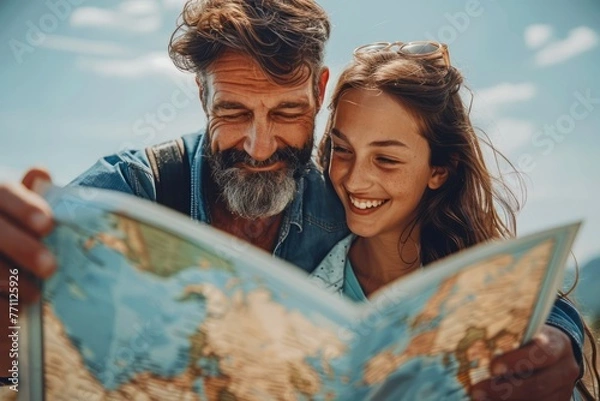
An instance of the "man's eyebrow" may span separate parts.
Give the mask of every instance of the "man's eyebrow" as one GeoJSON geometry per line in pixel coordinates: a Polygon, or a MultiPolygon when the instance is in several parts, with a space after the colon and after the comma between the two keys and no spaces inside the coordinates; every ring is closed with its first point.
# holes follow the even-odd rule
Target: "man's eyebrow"
{"type": "Polygon", "coordinates": [[[227,110],[234,110],[247,109],[247,107],[241,103],[232,101],[220,101],[216,103],[212,107],[214,111],[227,110]]]}
{"type": "MultiPolygon", "coordinates": [[[[233,101],[220,101],[216,103],[212,107],[214,111],[231,110],[236,110],[247,109],[247,106],[239,102],[233,101]]],[[[310,103],[307,101],[285,101],[278,104],[275,108],[275,110],[288,109],[307,109],[310,107],[310,103]]]]}
{"type": "MultiPolygon", "coordinates": [[[[368,144],[371,147],[385,147],[394,146],[408,148],[406,144],[398,140],[384,140],[382,141],[374,141],[368,144]]],[[[347,137],[340,130],[336,128],[332,128],[331,133],[332,135],[337,137],[347,142],[349,142],[347,137]]]]}
{"type": "Polygon", "coordinates": [[[277,109],[306,109],[310,107],[310,103],[307,101],[285,101],[280,103],[274,108],[277,109]]]}

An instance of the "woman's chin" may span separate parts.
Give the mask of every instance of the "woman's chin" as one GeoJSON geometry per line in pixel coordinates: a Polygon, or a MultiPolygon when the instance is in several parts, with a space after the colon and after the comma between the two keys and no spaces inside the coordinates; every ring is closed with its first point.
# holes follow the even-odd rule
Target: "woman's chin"
{"type": "Polygon", "coordinates": [[[379,233],[375,230],[372,224],[370,225],[362,223],[363,224],[356,224],[352,222],[347,222],[349,228],[351,232],[357,236],[365,238],[367,238],[375,236],[379,233]]]}

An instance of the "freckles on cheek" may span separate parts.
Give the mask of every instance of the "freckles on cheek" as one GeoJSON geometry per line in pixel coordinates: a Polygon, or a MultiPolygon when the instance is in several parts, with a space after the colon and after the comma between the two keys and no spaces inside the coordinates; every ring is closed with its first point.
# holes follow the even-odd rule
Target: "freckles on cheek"
{"type": "Polygon", "coordinates": [[[405,193],[408,195],[413,195],[416,191],[415,184],[411,179],[407,177],[402,177],[394,176],[385,178],[385,183],[386,181],[390,192],[395,193],[401,194],[405,193]]]}
{"type": "Polygon", "coordinates": [[[333,187],[339,198],[344,198],[348,195],[347,194],[346,190],[343,184],[344,182],[344,176],[345,178],[344,172],[338,170],[334,170],[330,172],[330,179],[333,187]]]}
{"type": "Polygon", "coordinates": [[[346,191],[343,186],[340,180],[336,178],[331,178],[330,176],[333,186],[333,187],[337,195],[340,199],[344,199],[347,196],[346,191]]]}

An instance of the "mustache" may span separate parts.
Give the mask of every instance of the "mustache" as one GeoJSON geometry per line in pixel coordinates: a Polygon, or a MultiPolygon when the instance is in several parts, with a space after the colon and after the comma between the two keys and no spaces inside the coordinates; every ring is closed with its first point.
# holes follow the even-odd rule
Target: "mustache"
{"type": "Polygon", "coordinates": [[[297,148],[290,146],[278,149],[267,159],[262,161],[258,161],[252,158],[249,154],[242,150],[234,149],[227,149],[211,155],[214,158],[218,158],[220,167],[227,169],[233,168],[239,163],[255,168],[268,166],[278,162],[284,162],[291,166],[298,166],[307,164],[310,160],[312,152],[312,145],[310,143],[301,148],[297,148]]]}

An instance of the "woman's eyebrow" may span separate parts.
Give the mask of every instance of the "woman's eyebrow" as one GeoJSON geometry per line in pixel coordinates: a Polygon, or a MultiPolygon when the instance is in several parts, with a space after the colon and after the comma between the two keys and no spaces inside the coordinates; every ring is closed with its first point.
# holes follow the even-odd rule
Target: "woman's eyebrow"
{"type": "Polygon", "coordinates": [[[332,128],[331,130],[331,134],[347,142],[348,142],[348,138],[338,129],[336,128],[332,128]]]}
{"type": "Polygon", "coordinates": [[[387,147],[392,146],[403,147],[408,148],[408,146],[404,143],[398,140],[385,140],[381,141],[375,141],[370,143],[369,146],[376,147],[387,147]]]}
{"type": "MultiPolygon", "coordinates": [[[[398,140],[393,139],[389,140],[375,141],[369,143],[369,146],[374,147],[388,147],[392,146],[408,148],[406,144],[398,140]]],[[[331,133],[332,135],[337,137],[347,142],[349,142],[347,137],[340,130],[336,128],[332,128],[331,133]]]]}

